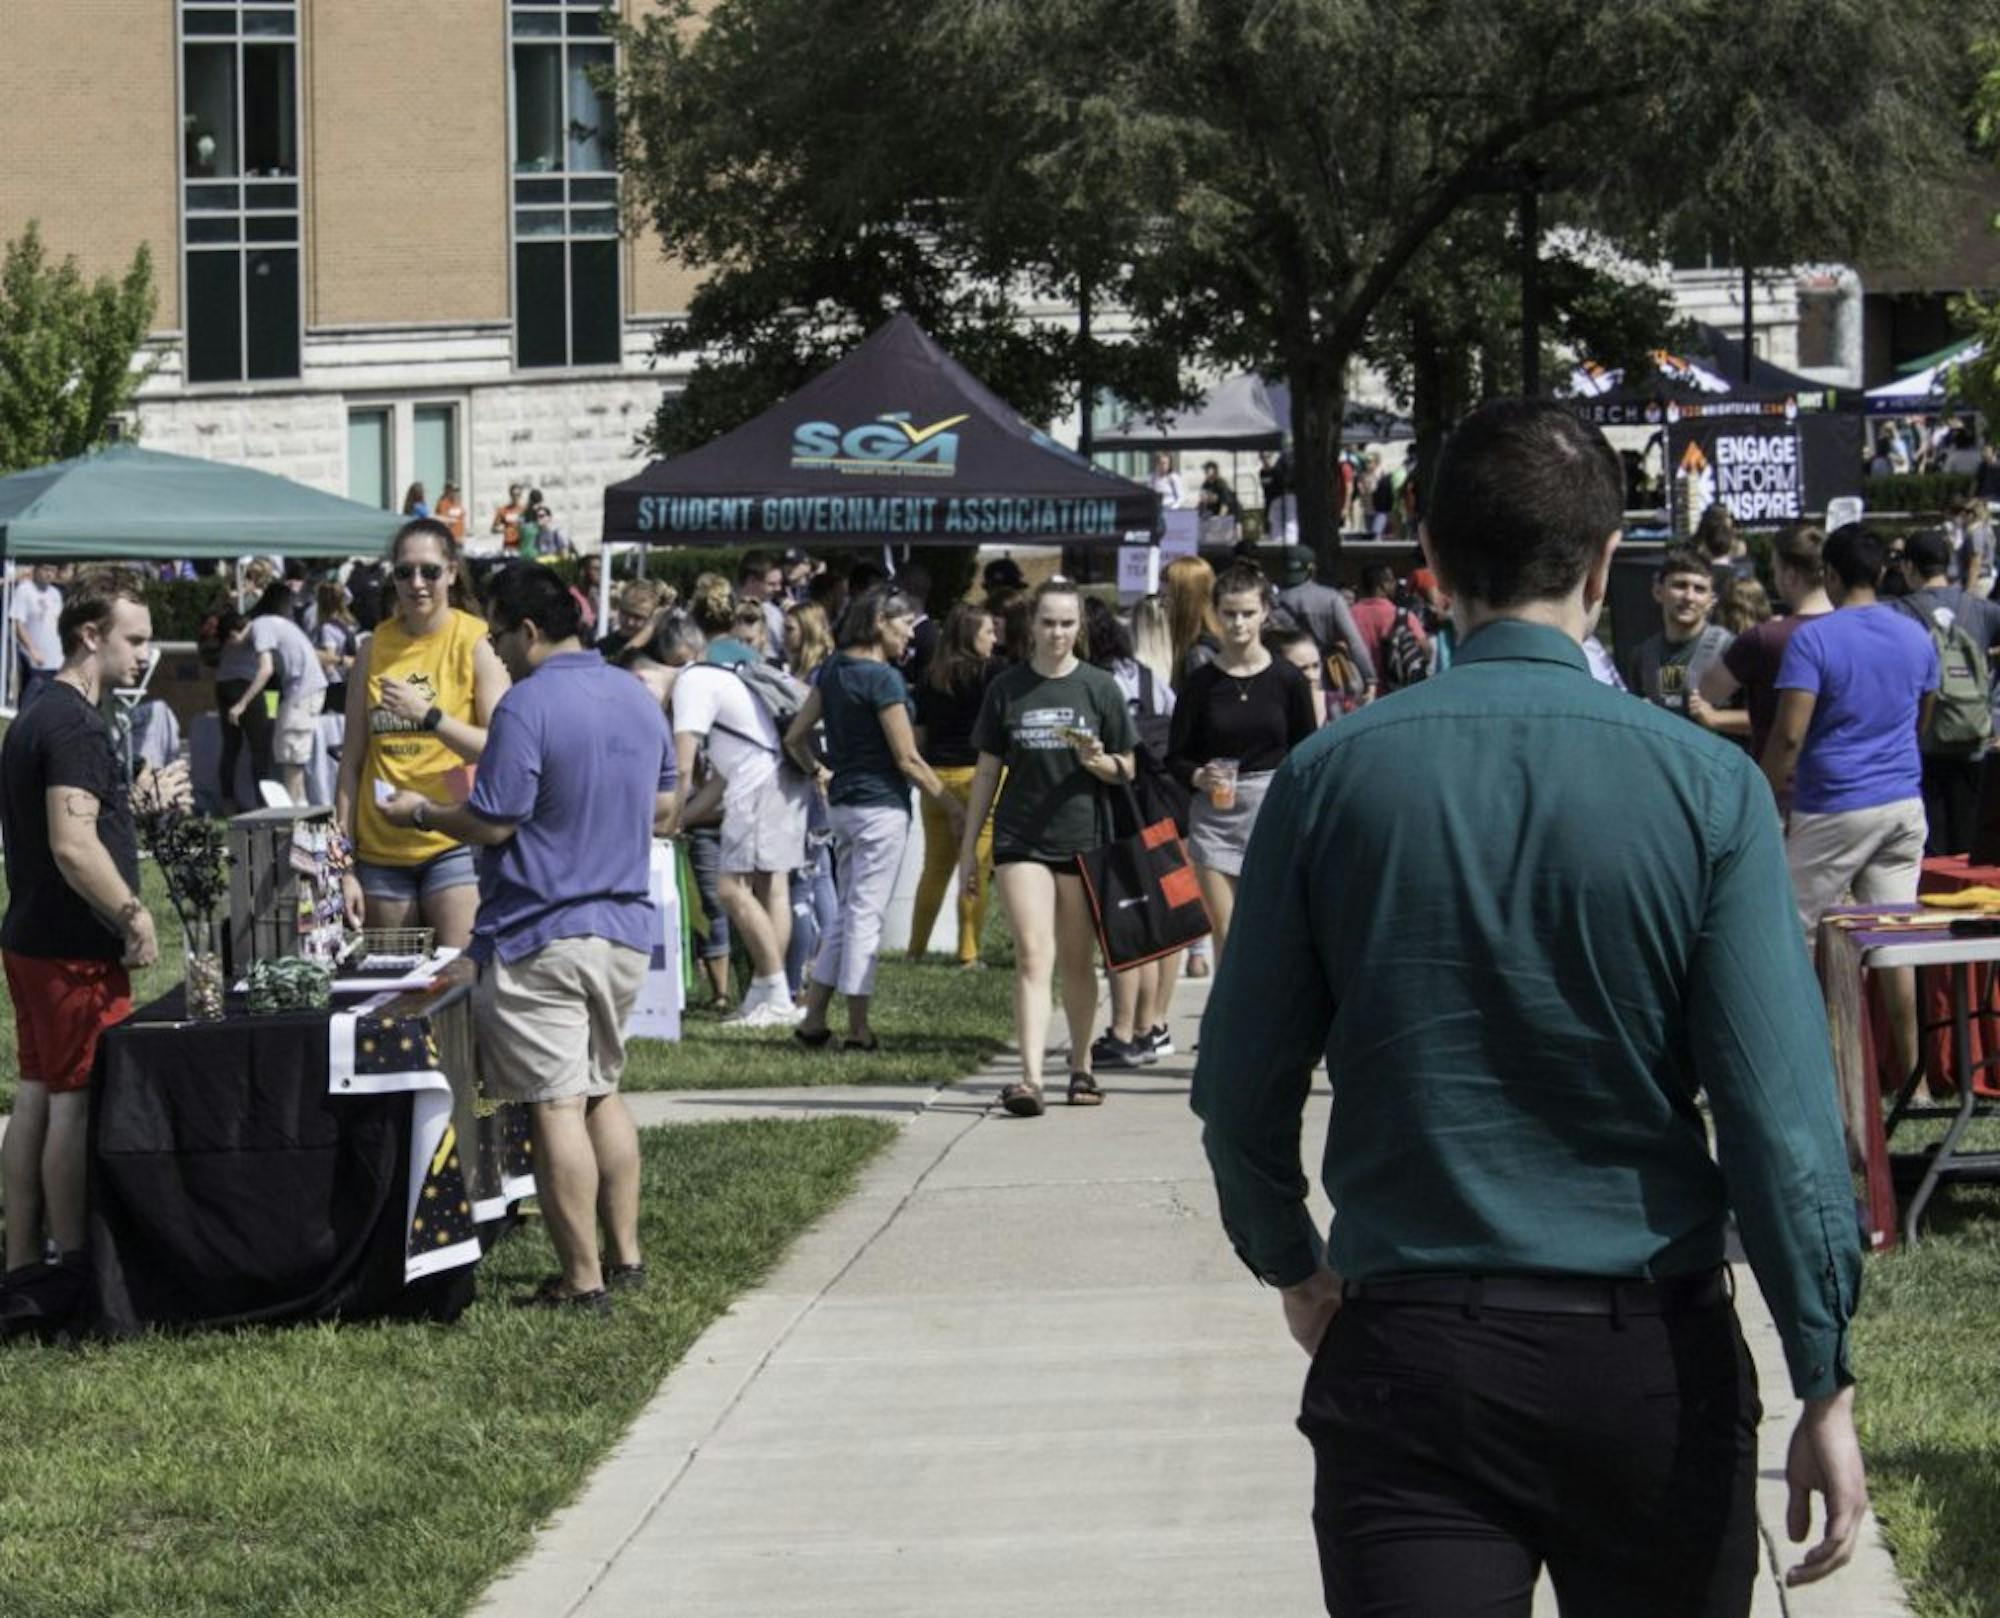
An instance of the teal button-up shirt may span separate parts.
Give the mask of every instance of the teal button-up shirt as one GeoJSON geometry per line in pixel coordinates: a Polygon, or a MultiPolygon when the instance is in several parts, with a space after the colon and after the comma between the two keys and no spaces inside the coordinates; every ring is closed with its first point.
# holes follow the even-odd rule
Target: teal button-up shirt
{"type": "Polygon", "coordinates": [[[1581,647],[1554,628],[1499,619],[1466,639],[1449,671],[1343,719],[1296,748],[1276,775],[1245,858],[1228,952],[1205,1017],[1193,1092],[1229,1235],[1247,1264],[1273,1285],[1305,1280],[1323,1251],[1306,1209],[1299,1137],[1312,1066],[1324,1053],[1335,1094],[1322,1178],[1336,1210],[1326,1256],[1348,1278],[1429,1272],[1665,1277],[1719,1264],[1730,1209],[1783,1339],[1796,1392],[1823,1396],[1847,1381],[1846,1328],[1859,1290],[1860,1250],[1823,1002],[1803,948],[1770,792],[1744,752],[1680,718],[1592,681],[1581,647]],[[1709,1099],[1720,1162],[1710,1155],[1697,1093],[1709,1099]]]}

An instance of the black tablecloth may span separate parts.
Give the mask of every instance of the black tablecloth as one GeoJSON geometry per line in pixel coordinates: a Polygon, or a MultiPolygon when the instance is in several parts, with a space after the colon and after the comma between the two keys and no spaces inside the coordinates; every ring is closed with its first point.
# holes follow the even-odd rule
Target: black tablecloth
{"type": "MultiPolygon", "coordinates": [[[[412,1096],[406,1093],[329,1095],[329,1012],[231,1016],[217,1023],[183,1022],[180,990],[139,1010],[101,1038],[90,1120],[90,1219],[98,1327],[115,1335],[153,1324],[207,1326],[374,1315],[452,1317],[470,1300],[474,1268],[465,1265],[406,1285],[412,1096]]],[[[439,1007],[466,991],[457,988],[435,999],[439,1007]]]]}

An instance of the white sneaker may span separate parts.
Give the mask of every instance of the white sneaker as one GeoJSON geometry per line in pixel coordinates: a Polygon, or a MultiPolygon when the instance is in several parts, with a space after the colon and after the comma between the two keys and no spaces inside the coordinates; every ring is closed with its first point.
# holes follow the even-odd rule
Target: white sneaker
{"type": "Polygon", "coordinates": [[[791,1004],[766,1001],[736,1019],[732,1026],[748,1030],[753,1029],[790,1028],[803,1018],[803,1010],[791,1004]]]}

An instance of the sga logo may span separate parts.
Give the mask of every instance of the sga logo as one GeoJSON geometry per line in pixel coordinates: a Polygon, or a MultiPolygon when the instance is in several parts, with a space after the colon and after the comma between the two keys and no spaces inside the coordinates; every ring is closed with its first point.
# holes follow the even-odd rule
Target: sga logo
{"type": "Polygon", "coordinates": [[[942,477],[955,476],[959,439],[952,429],[969,418],[964,413],[921,427],[912,424],[908,411],[883,414],[874,420],[844,431],[830,421],[807,421],[796,426],[792,443],[792,466],[799,468],[836,471],[846,474],[901,474],[942,477]]]}

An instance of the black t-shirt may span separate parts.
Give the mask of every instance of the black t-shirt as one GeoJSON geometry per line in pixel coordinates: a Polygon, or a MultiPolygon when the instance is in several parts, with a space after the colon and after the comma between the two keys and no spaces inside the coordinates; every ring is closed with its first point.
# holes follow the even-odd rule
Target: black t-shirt
{"type": "Polygon", "coordinates": [[[140,884],[136,837],[123,770],[107,720],[72,686],[57,680],[11,725],[0,748],[0,835],[4,835],[8,904],[0,930],[0,947],[24,956],[66,960],[118,960],[123,952],[122,939],[64,880],[51,851],[46,794],[53,786],[85,790],[100,801],[97,834],[124,879],[136,893],[140,884]]]}
{"type": "Polygon", "coordinates": [[[1235,758],[1245,775],[1275,770],[1293,746],[1310,736],[1318,725],[1309,684],[1301,671],[1285,660],[1274,658],[1263,670],[1251,676],[1233,676],[1212,662],[1192,671],[1183,681],[1174,711],[1167,763],[1170,773],[1184,785],[1190,785],[1194,770],[1215,758],[1235,758]]]}
{"type": "Polygon", "coordinates": [[[969,680],[949,691],[939,691],[926,680],[915,688],[916,722],[923,731],[923,758],[934,767],[961,768],[976,766],[978,750],[972,739],[987,687],[1005,666],[997,659],[989,659],[969,680]]]}

